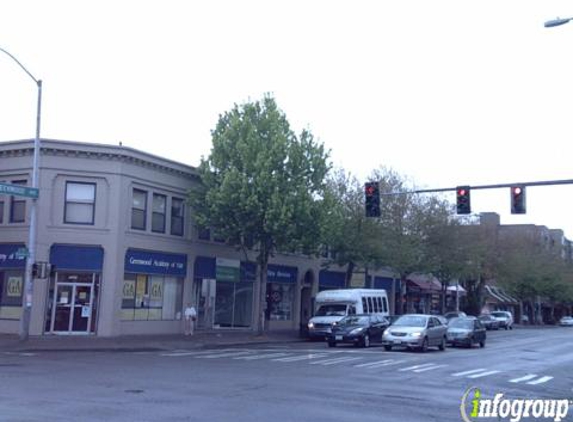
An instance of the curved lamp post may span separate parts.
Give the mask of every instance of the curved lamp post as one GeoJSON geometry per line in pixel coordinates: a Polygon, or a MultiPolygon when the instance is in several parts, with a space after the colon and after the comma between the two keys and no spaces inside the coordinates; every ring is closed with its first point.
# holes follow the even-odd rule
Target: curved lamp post
{"type": "Polygon", "coordinates": [[[573,18],[558,18],[551,20],[547,21],[544,23],[544,27],[553,27],[562,25],[567,23],[572,20],[573,20],[573,18]]]}
{"type": "MultiPolygon", "coordinates": [[[[30,219],[28,246],[29,251],[26,264],[23,300],[23,308],[20,327],[20,340],[24,341],[28,340],[29,332],[32,302],[33,285],[32,280],[32,266],[35,261],[36,249],[36,218],[37,198],[32,198],[31,202],[30,219]]],[[[32,179],[32,187],[38,189],[39,171],[40,139],[41,105],[42,81],[37,79],[11,54],[0,47],[0,51],[9,56],[35,83],[38,89],[37,107],[36,130],[34,145],[32,179]]]]}

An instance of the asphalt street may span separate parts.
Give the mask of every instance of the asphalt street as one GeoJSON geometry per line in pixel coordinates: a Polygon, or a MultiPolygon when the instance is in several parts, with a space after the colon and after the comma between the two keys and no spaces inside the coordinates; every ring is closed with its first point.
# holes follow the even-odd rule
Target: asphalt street
{"type": "MultiPolygon", "coordinates": [[[[249,421],[461,421],[460,406],[463,394],[471,388],[479,388],[485,398],[501,392],[508,398],[573,399],[573,329],[565,328],[538,329],[489,332],[486,348],[449,348],[444,352],[432,349],[427,353],[398,350],[387,352],[380,345],[365,349],[343,346],[332,349],[321,342],[308,342],[208,349],[183,349],[148,351],[74,351],[0,352],[0,420],[5,421],[249,421]]],[[[573,408],[565,420],[573,421],[573,408]]]]}

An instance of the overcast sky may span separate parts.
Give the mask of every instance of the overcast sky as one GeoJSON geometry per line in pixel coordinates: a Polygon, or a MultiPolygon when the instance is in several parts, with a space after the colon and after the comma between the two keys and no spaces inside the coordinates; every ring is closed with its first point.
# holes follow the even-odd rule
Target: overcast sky
{"type": "MultiPolygon", "coordinates": [[[[332,161],[363,180],[376,168],[387,165],[424,188],[446,188],[466,184],[474,186],[505,183],[572,179],[573,65],[573,23],[547,30],[542,23],[550,18],[573,16],[571,1],[507,0],[465,0],[281,1],[222,0],[196,1],[18,1],[3,1],[0,10],[0,46],[15,56],[36,78],[44,80],[41,137],[128,146],[194,166],[211,151],[210,134],[220,114],[245,101],[261,99],[265,93],[273,94],[297,133],[307,127],[331,152],[332,161]]],[[[504,224],[536,224],[564,230],[568,238],[573,240],[573,185],[528,188],[526,216],[510,216],[509,189],[472,191],[472,211],[500,213],[504,224]]],[[[0,141],[33,138],[35,131],[36,84],[7,56],[0,53],[0,141]]]]}

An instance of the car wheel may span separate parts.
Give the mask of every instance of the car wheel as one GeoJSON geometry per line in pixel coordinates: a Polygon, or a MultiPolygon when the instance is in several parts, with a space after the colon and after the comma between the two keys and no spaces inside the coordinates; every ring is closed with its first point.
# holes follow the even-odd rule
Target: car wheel
{"type": "Polygon", "coordinates": [[[336,347],[336,342],[332,341],[329,341],[328,344],[329,347],[336,347]]]}
{"type": "Polygon", "coordinates": [[[513,330],[513,326],[511,324],[509,328],[511,330],[513,330]]]}
{"type": "Polygon", "coordinates": [[[439,346],[439,350],[441,351],[445,351],[446,347],[446,342],[447,342],[445,337],[443,337],[440,345],[439,346]]]}
{"type": "Polygon", "coordinates": [[[481,341],[480,340],[479,346],[480,344],[480,348],[484,348],[485,346],[485,339],[481,341]]]}
{"type": "Polygon", "coordinates": [[[428,339],[426,336],[423,341],[421,348],[420,346],[420,351],[424,353],[427,352],[428,348],[428,339]]]}
{"type": "Polygon", "coordinates": [[[390,345],[385,345],[384,348],[386,351],[390,351],[392,350],[392,346],[390,345]]]}
{"type": "Polygon", "coordinates": [[[365,349],[366,348],[370,347],[370,338],[368,334],[365,334],[362,340],[362,345],[365,349]]]}

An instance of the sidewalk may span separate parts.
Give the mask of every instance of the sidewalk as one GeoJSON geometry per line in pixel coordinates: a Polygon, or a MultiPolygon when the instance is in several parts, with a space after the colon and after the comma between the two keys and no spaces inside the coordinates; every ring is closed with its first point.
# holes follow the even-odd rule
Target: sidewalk
{"type": "Polygon", "coordinates": [[[155,351],[185,349],[196,349],[226,346],[243,346],[255,344],[275,344],[307,341],[300,337],[298,331],[276,331],[268,332],[260,337],[251,331],[221,330],[213,330],[211,331],[198,331],[192,336],[185,336],[181,334],[163,335],[135,335],[116,337],[103,337],[72,335],[57,335],[31,336],[26,342],[21,342],[17,335],[0,334],[0,353],[5,352],[20,353],[62,351],[108,351],[115,352],[142,351],[155,351]]]}

